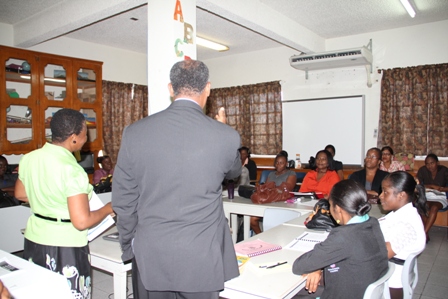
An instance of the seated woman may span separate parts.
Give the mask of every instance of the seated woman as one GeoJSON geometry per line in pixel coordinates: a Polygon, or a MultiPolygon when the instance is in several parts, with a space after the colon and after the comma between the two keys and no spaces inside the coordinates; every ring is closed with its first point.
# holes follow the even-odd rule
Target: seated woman
{"type": "Polygon", "coordinates": [[[340,161],[334,160],[335,153],[336,151],[334,146],[330,144],[326,146],[325,149],[326,150],[332,155],[333,159],[333,168],[337,173],[341,181],[342,180],[344,179],[343,168],[343,163],[340,161]]]}
{"type": "Polygon", "coordinates": [[[97,160],[98,163],[101,164],[102,168],[95,170],[93,178],[93,184],[96,184],[100,182],[102,178],[104,178],[108,176],[109,175],[113,175],[113,171],[114,171],[111,159],[107,154],[106,156],[98,157],[97,160]]]}
{"type": "Polygon", "coordinates": [[[15,174],[7,173],[8,166],[8,162],[6,158],[4,156],[0,155],[0,189],[1,189],[6,192],[12,196],[14,196],[14,188],[16,181],[18,177],[18,174],[15,174]]]}
{"type": "Polygon", "coordinates": [[[404,260],[412,253],[418,254],[424,250],[425,246],[425,234],[419,214],[426,214],[426,200],[423,186],[417,184],[413,176],[403,171],[398,171],[390,174],[382,181],[382,192],[380,196],[382,208],[386,211],[392,211],[385,216],[379,219],[380,226],[385,240],[388,253],[388,258],[393,262],[399,262],[395,266],[395,270],[392,276],[389,280],[390,293],[392,299],[403,298],[403,293],[401,277],[403,267],[398,260],[404,260]]]}
{"type": "Polygon", "coordinates": [[[315,165],[310,165],[310,168],[316,170],[309,171],[304,178],[302,184],[300,188],[300,192],[311,192],[322,193],[324,198],[328,198],[329,195],[332,188],[336,183],[340,181],[339,175],[332,169],[333,165],[333,160],[332,156],[329,152],[325,150],[321,150],[316,154],[316,158],[314,161],[315,165]]]}
{"type": "MultiPolygon", "coordinates": [[[[334,185],[329,197],[331,216],[341,225],[332,229],[326,240],[316,245],[313,250],[304,254],[295,260],[292,270],[294,274],[307,276],[305,288],[310,294],[317,291],[319,283],[323,274],[325,282],[325,288],[319,287],[320,298],[362,298],[367,287],[386,273],[388,269],[387,251],[377,218],[368,217],[371,206],[368,202],[366,192],[362,185],[352,180],[343,180],[334,185]]],[[[296,298],[305,298],[301,294],[307,295],[303,289],[296,298]]]]}
{"type": "MultiPolygon", "coordinates": [[[[275,171],[270,172],[266,181],[266,183],[271,181],[275,182],[275,185],[278,186],[282,184],[282,183],[286,183],[286,187],[288,191],[292,191],[296,184],[296,175],[294,171],[287,169],[287,160],[286,156],[282,154],[278,154],[275,159],[274,162],[275,171]]],[[[251,216],[250,221],[250,226],[255,234],[262,233],[259,225],[260,217],[251,216]]]]}
{"type": "Polygon", "coordinates": [[[248,147],[244,146],[240,148],[239,147],[240,156],[242,164],[248,171],[249,173],[249,178],[251,182],[255,182],[257,178],[257,168],[256,163],[252,160],[250,158],[250,151],[248,147]]]}
{"type": "MultiPolygon", "coordinates": [[[[418,170],[417,175],[420,184],[424,185],[428,189],[433,189],[442,192],[448,192],[448,168],[442,165],[439,165],[438,157],[434,154],[428,154],[425,160],[425,166],[423,166],[418,170]]],[[[422,217],[424,224],[427,241],[429,241],[429,231],[436,219],[438,211],[443,208],[447,207],[447,201],[445,197],[445,199],[441,198],[441,201],[433,201],[430,199],[428,199],[427,204],[429,208],[428,216],[422,215],[422,217]]]]}
{"type": "Polygon", "coordinates": [[[372,148],[367,151],[365,159],[365,164],[364,169],[355,172],[351,174],[349,178],[358,182],[365,186],[366,191],[370,198],[377,198],[381,192],[381,183],[385,176],[386,177],[388,173],[378,169],[381,155],[381,150],[378,148],[372,148]]]}
{"type": "Polygon", "coordinates": [[[396,171],[405,171],[405,169],[404,165],[403,165],[397,161],[393,160],[393,151],[391,147],[390,146],[386,146],[381,149],[381,158],[380,165],[379,169],[390,173],[396,171]]]}

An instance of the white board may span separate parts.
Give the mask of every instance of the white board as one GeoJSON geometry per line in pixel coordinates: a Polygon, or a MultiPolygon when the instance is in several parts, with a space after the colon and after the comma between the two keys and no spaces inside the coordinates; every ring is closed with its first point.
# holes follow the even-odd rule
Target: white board
{"type": "Polygon", "coordinates": [[[342,162],[345,165],[363,165],[365,151],[364,146],[365,142],[364,133],[364,96],[358,96],[308,99],[284,101],[282,104],[283,114],[283,148],[288,152],[290,159],[295,159],[296,154],[301,154],[301,163],[308,163],[310,156],[314,156],[318,151],[323,149],[328,144],[334,145],[336,149],[335,159],[342,162]]]}

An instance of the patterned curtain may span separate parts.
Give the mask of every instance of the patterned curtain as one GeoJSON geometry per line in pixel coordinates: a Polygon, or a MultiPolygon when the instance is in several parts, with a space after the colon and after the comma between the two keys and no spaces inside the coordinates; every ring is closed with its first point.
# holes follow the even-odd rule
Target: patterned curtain
{"type": "Polygon", "coordinates": [[[224,106],[227,116],[227,123],[240,133],[242,146],[248,146],[254,154],[277,154],[282,148],[282,117],[281,86],[279,81],[250,85],[225,88],[212,89],[206,105],[206,114],[212,118],[216,115],[219,108],[224,106]]]}
{"type": "Polygon", "coordinates": [[[439,156],[448,156],[448,64],[438,64],[413,67],[384,70],[381,85],[381,101],[378,146],[381,147],[387,145],[391,146],[395,152],[410,153],[417,155],[425,155],[429,153],[433,153],[439,156]]]}
{"type": "Polygon", "coordinates": [[[148,90],[147,86],[137,85],[125,83],[106,81],[102,80],[103,106],[103,136],[104,152],[109,155],[115,164],[118,154],[120,148],[123,129],[134,122],[148,115],[148,90]]]}

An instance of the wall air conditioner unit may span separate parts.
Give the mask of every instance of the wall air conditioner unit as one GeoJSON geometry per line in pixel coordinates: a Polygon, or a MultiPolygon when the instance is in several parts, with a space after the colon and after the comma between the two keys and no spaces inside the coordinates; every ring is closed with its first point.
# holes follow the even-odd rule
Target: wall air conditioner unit
{"type": "Polygon", "coordinates": [[[372,87],[370,75],[372,72],[373,59],[372,50],[372,41],[371,39],[368,45],[357,48],[310,54],[295,55],[290,58],[290,65],[295,68],[301,70],[306,71],[306,79],[308,79],[308,71],[335,68],[339,68],[357,66],[366,66],[368,78],[367,86],[372,87]]]}
{"type": "Polygon", "coordinates": [[[354,66],[371,65],[373,60],[372,53],[367,47],[363,46],[364,47],[351,49],[327,52],[301,55],[297,55],[290,57],[290,62],[291,66],[297,69],[306,71],[307,70],[317,70],[335,68],[349,67],[354,66]]]}

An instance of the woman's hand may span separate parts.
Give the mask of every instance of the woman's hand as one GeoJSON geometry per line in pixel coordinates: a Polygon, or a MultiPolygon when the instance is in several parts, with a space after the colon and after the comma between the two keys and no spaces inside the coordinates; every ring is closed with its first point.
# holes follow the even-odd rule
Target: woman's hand
{"type": "Polygon", "coordinates": [[[306,274],[303,274],[307,279],[306,283],[305,288],[309,293],[313,293],[316,292],[321,280],[322,276],[322,270],[317,270],[317,271],[306,274]]]}
{"type": "Polygon", "coordinates": [[[7,288],[3,284],[1,280],[0,281],[0,298],[3,299],[8,299],[12,298],[12,297],[7,288]]]}

